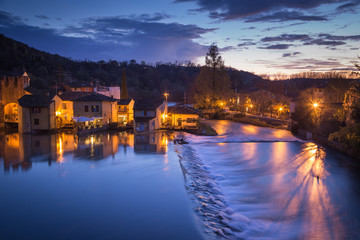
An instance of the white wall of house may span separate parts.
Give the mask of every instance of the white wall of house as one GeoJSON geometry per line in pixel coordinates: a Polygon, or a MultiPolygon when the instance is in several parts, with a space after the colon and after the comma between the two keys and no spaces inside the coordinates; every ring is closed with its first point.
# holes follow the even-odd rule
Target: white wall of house
{"type": "Polygon", "coordinates": [[[116,99],[120,99],[120,86],[113,86],[111,87],[100,87],[95,90],[95,92],[96,92],[103,95],[110,97],[112,97],[116,99]]]}

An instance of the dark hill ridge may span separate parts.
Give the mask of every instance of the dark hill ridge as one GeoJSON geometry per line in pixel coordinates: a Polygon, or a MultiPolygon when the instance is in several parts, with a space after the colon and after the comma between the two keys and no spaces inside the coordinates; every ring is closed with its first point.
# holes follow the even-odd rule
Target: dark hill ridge
{"type": "MultiPolygon", "coordinates": [[[[6,37],[0,33],[0,71],[1,75],[6,75],[21,74],[25,71],[27,71],[32,81],[32,86],[36,88],[48,88],[58,83],[66,81],[95,82],[102,84],[120,84],[123,68],[126,68],[126,73],[129,91],[135,97],[150,97],[158,95],[167,90],[172,94],[171,100],[177,100],[181,101],[185,91],[189,93],[192,85],[200,71],[200,66],[192,63],[183,64],[177,63],[157,63],[153,65],[149,65],[143,62],[137,63],[133,60],[120,62],[115,60],[94,62],[90,61],[75,61],[58,55],[40,51],[25,44],[6,37]]],[[[260,77],[248,72],[240,71],[228,68],[228,71],[231,77],[233,83],[233,87],[238,89],[252,87],[260,81],[265,81],[260,77]]]]}
{"type": "MultiPolygon", "coordinates": [[[[170,101],[183,101],[184,92],[187,92],[187,103],[191,102],[191,92],[196,78],[200,72],[201,66],[189,62],[185,64],[175,63],[165,63],[147,64],[144,62],[138,63],[134,60],[126,61],[118,61],[114,60],[93,62],[85,60],[83,61],[77,61],[57,55],[38,50],[25,44],[6,37],[0,33],[0,75],[8,75],[21,74],[26,70],[31,78],[31,83],[32,87],[40,89],[46,89],[57,84],[64,82],[96,83],[110,85],[120,85],[122,77],[122,70],[126,69],[127,84],[129,89],[129,95],[133,98],[145,98],[158,96],[166,91],[170,92],[170,101]]],[[[259,76],[249,72],[241,71],[231,68],[226,68],[231,81],[233,91],[264,89],[271,91],[277,94],[293,97],[297,96],[300,90],[321,84],[328,82],[322,79],[294,79],[282,81],[276,81],[264,80],[259,76]]]]}

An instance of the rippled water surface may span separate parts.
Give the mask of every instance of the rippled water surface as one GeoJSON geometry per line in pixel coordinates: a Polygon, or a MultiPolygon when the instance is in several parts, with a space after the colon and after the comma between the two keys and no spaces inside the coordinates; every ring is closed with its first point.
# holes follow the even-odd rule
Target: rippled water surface
{"type": "Polygon", "coordinates": [[[354,166],[351,159],[330,149],[326,149],[311,142],[304,142],[292,136],[288,131],[263,128],[226,121],[209,122],[220,135],[215,137],[205,137],[189,135],[183,135],[191,144],[176,147],[183,167],[187,176],[186,186],[195,206],[195,210],[203,223],[204,229],[210,238],[249,239],[360,239],[360,209],[358,205],[360,198],[358,171],[358,167],[354,166]]]}

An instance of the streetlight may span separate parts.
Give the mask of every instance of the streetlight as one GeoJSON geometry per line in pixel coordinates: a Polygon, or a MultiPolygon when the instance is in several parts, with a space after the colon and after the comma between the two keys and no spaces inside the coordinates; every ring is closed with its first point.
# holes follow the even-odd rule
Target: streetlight
{"type": "Polygon", "coordinates": [[[313,103],[313,107],[316,108],[319,106],[318,103],[314,102],[316,103],[313,103]]]}
{"type": "Polygon", "coordinates": [[[165,92],[164,95],[167,103],[167,99],[169,95],[169,93],[168,92],[165,92]]]}

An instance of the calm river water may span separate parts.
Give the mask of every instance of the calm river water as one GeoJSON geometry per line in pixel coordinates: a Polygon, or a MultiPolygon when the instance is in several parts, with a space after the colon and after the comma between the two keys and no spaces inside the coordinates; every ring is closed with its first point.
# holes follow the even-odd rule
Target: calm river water
{"type": "Polygon", "coordinates": [[[150,135],[136,135],[125,133],[105,133],[83,137],[64,134],[52,135],[7,135],[0,138],[0,239],[360,239],[360,209],[358,205],[360,199],[359,168],[353,164],[354,160],[330,149],[326,149],[311,142],[304,142],[291,135],[288,131],[264,128],[226,121],[210,121],[220,135],[213,137],[196,136],[189,134],[176,133],[172,135],[162,132],[150,135]],[[173,143],[173,137],[186,139],[190,144],[179,145],[173,143]]]}

